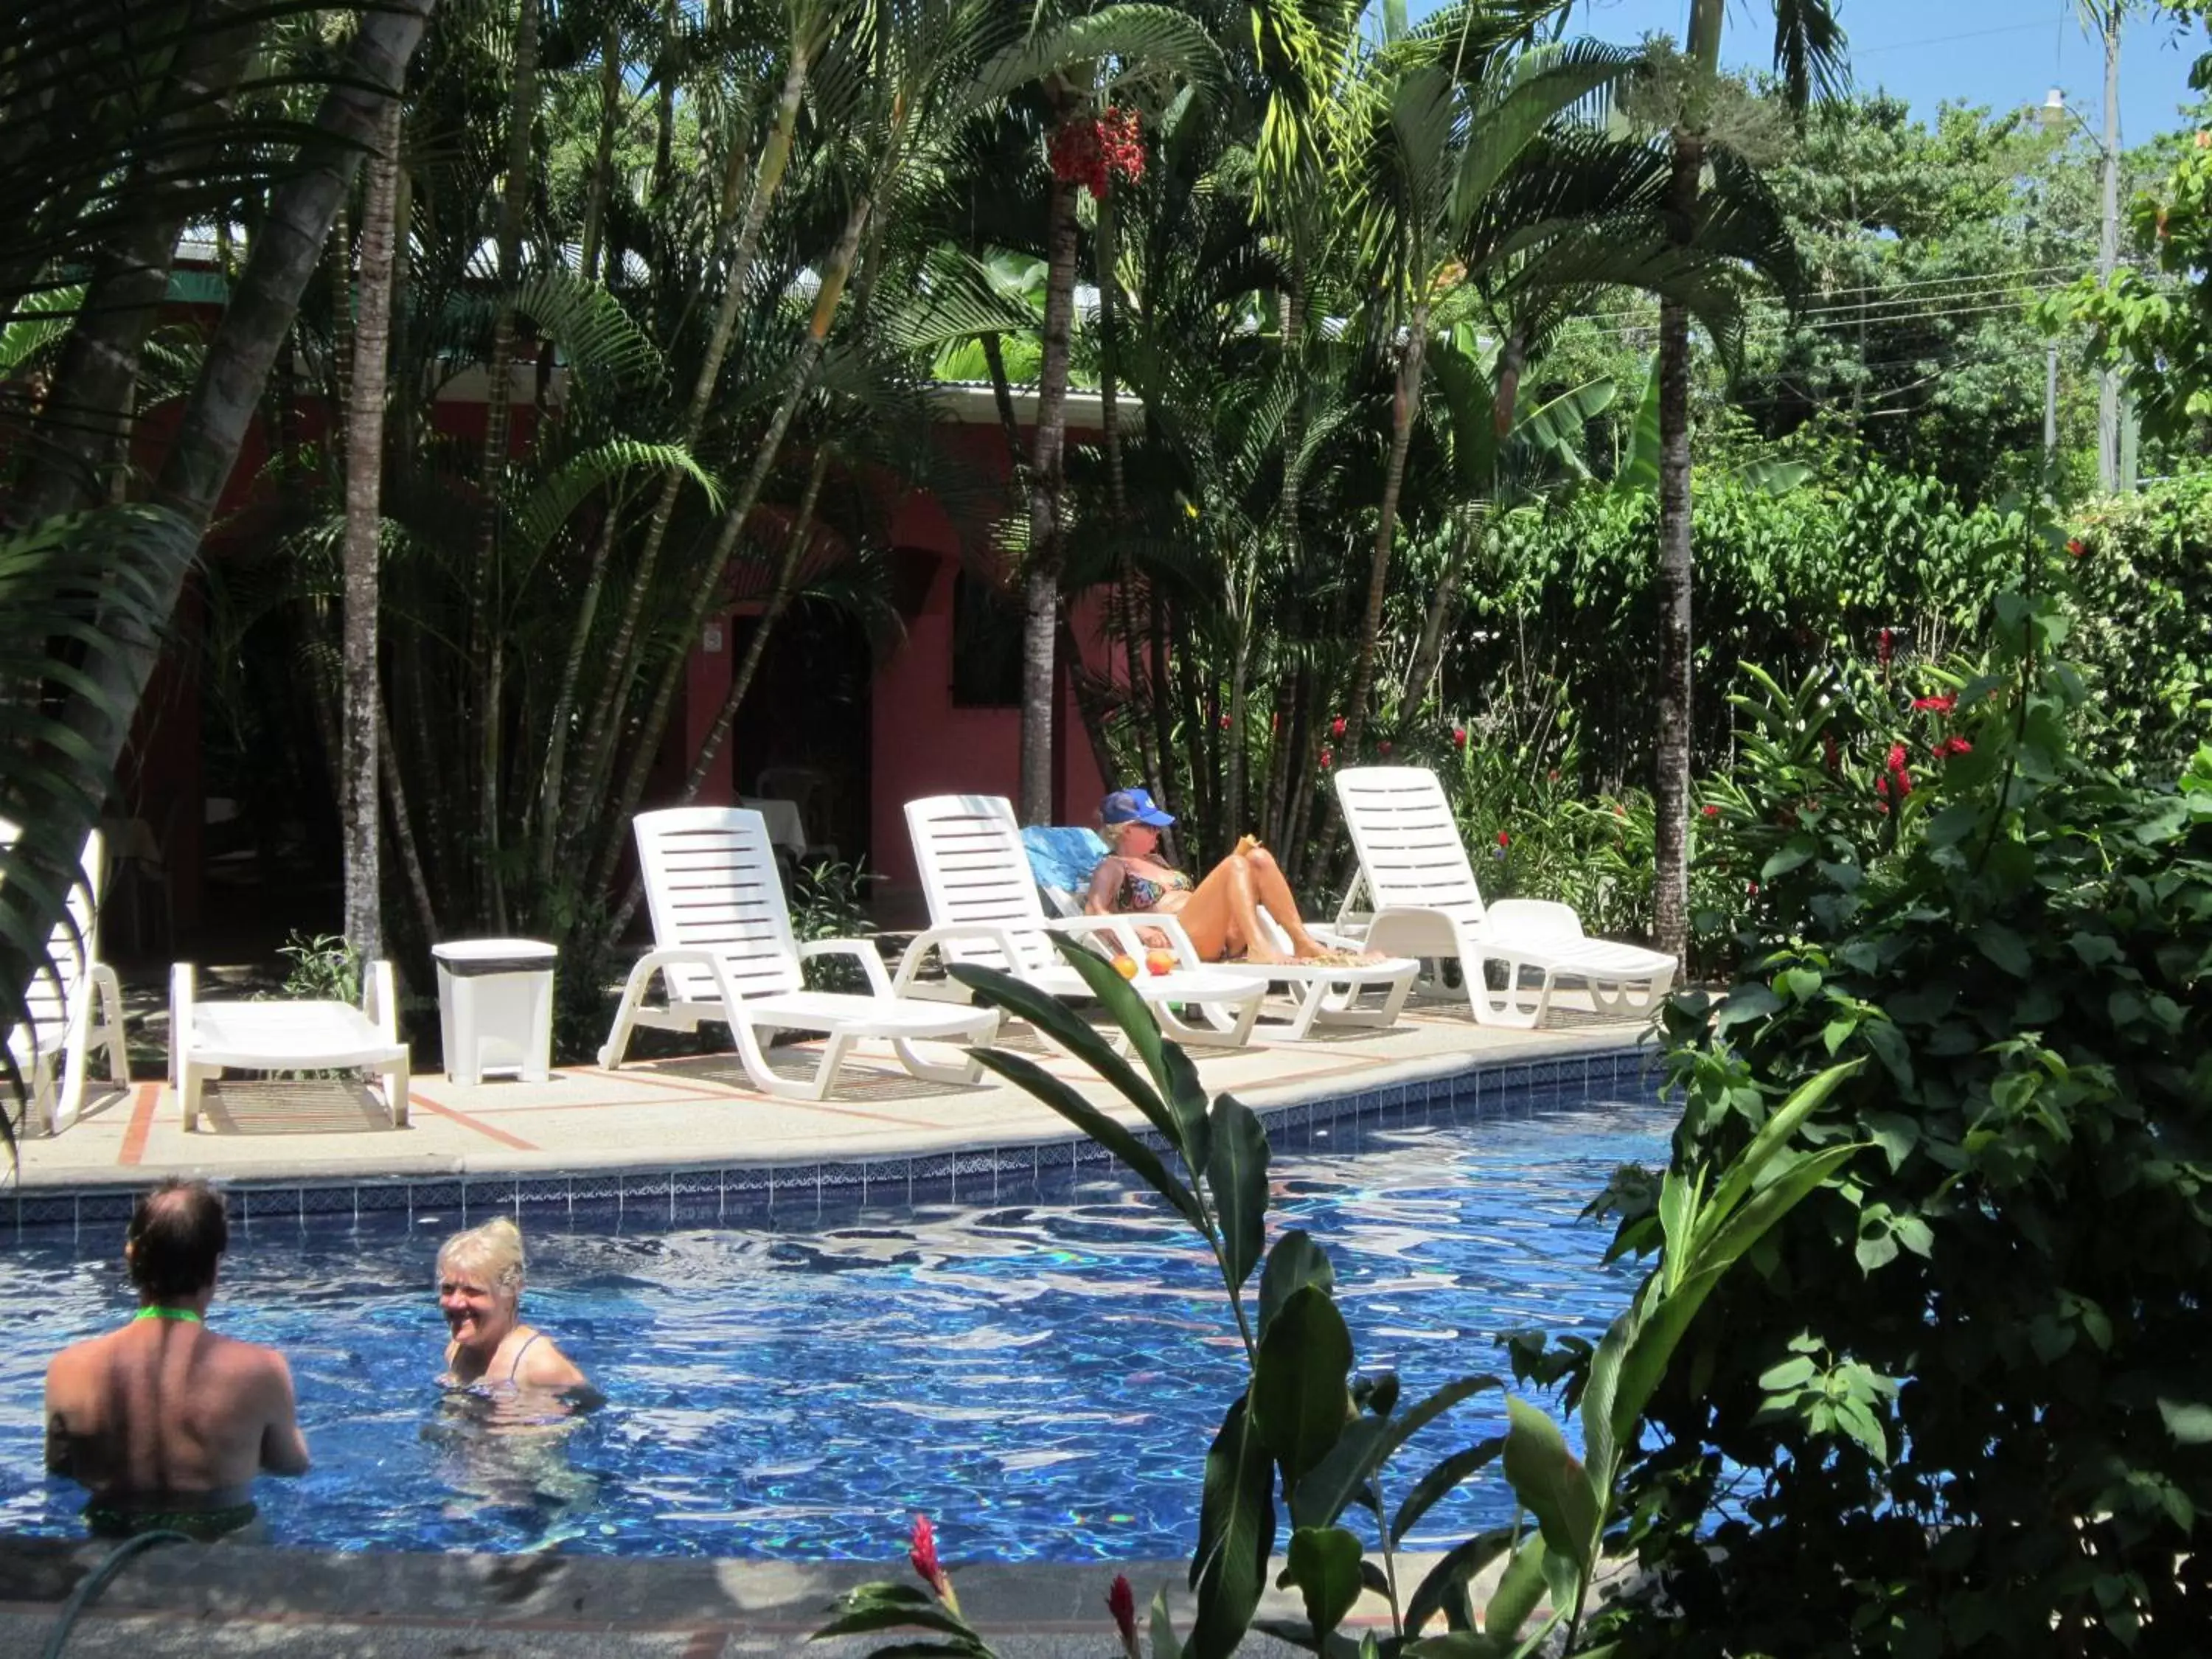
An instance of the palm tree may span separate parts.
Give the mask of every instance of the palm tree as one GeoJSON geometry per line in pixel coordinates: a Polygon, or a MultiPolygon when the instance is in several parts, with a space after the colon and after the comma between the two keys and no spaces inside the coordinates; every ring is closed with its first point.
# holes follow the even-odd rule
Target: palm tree
{"type": "MultiPolygon", "coordinates": [[[[1658,380],[1661,441],[1659,489],[1660,689],[1656,750],[1654,943],[1662,951],[1686,957],[1688,941],[1688,862],[1693,662],[1689,308],[1679,301],[1662,298],[1658,334],[1658,380]]],[[[1697,118],[1696,84],[1710,88],[1718,81],[1726,0],[1692,0],[1684,52],[1696,78],[1692,95],[1668,134],[1672,161],[1666,215],[1673,243],[1686,251],[1697,239],[1705,176],[1717,155],[1714,134],[1697,118]]],[[[1831,95],[1844,87],[1845,39],[1829,0],[1774,0],[1773,62],[1791,109],[1802,111],[1814,94],[1831,95]]]]}

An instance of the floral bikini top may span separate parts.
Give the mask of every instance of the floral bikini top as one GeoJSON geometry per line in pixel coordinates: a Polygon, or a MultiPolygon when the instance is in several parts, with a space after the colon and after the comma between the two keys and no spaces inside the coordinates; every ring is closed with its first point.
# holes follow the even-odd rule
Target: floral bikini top
{"type": "Polygon", "coordinates": [[[1194,886],[1190,878],[1181,871],[1165,870],[1163,879],[1153,879],[1139,874],[1125,864],[1119,906],[1122,911],[1141,912],[1152,910],[1165,894],[1170,891],[1190,891],[1194,886]]]}

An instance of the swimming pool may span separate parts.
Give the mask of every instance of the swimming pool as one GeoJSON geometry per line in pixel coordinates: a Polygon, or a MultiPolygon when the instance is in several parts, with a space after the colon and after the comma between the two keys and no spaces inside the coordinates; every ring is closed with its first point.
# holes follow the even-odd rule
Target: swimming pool
{"type": "MultiPolygon", "coordinates": [[[[818,1224],[661,1228],[590,1209],[525,1222],[532,1256],[526,1316],[556,1334],[610,1398],[605,1409],[554,1436],[488,1436],[446,1415],[434,1383],[444,1332],[428,1291],[433,1253],[459,1213],[240,1229],[212,1318],[224,1331],[280,1345],[292,1363],[317,1468],[302,1481],[259,1484],[274,1542],[329,1548],[488,1549],[815,1559],[896,1555],[913,1512],[934,1516],[948,1559],[1134,1560],[1188,1553],[1205,1449],[1243,1370],[1211,1261],[1158,1202],[1111,1179],[1088,1180],[1060,1200],[845,1212],[818,1224]]],[[[1604,1104],[1442,1112],[1425,1124],[1316,1128],[1274,1157],[1273,1227],[1305,1226],[1329,1249],[1364,1371],[1397,1368],[1412,1398],[1451,1375],[1506,1370],[1495,1335],[1533,1325],[1595,1336],[1621,1307],[1633,1270],[1600,1264],[1610,1228],[1577,1218],[1616,1164],[1660,1160],[1673,1118],[1653,1106],[1604,1104]]],[[[0,1260],[0,1528],[73,1535],[82,1492],[41,1473],[38,1399],[45,1360],[58,1344],[113,1327],[133,1304],[117,1265],[120,1229],[27,1242],[0,1260]]],[[[1455,1541],[1510,1507],[1494,1470],[1431,1512],[1416,1544],[1455,1541]]],[[[1416,1440],[1412,1470],[1502,1425],[1498,1395],[1484,1395],[1416,1440]]]]}

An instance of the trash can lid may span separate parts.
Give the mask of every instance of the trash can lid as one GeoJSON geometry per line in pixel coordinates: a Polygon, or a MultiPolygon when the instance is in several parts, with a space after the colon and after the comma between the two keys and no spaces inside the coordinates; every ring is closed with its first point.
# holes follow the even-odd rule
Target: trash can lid
{"type": "Polygon", "coordinates": [[[547,942],[511,938],[453,941],[432,945],[432,954],[450,973],[461,976],[476,976],[502,973],[550,970],[557,957],[557,946],[547,942]]]}

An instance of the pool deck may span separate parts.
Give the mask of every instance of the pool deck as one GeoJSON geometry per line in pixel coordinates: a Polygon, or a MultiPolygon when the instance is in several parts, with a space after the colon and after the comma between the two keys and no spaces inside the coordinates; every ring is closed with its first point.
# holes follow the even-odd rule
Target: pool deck
{"type": "MultiPolygon", "coordinates": [[[[1078,1137],[1058,1114],[988,1073],[975,1086],[942,1085],[911,1078],[884,1045],[861,1044],[831,1099],[817,1103],[779,1099],[750,1087],[733,1053],[631,1063],[611,1073],[592,1066],[560,1068],[542,1085],[497,1079],[465,1088],[434,1073],[414,1079],[408,1126],[396,1130],[367,1088],[342,1079],[232,1079],[208,1085],[199,1130],[185,1134],[172,1089],[151,1079],[94,1096],[84,1115],[58,1136],[20,1140],[15,1180],[22,1194],[109,1192],[177,1173],[256,1184],[562,1176],[619,1170],[823,1166],[1065,1143],[1078,1137]]],[[[1577,992],[1562,993],[1547,1029],[1531,1032],[1476,1026],[1460,1003],[1410,1004],[1396,1026],[1382,1030],[1344,1028],[1300,1043],[1269,1042],[1261,1031],[1244,1049],[1192,1049],[1203,1085],[1261,1111],[1472,1073],[1482,1073],[1634,1048],[1646,1022],[1599,1018],[1577,992]]],[[[1140,1116],[1080,1062],[1017,1027],[1006,1043],[1133,1126],[1140,1116]]],[[[811,1071],[812,1053],[802,1047],[772,1051],[780,1070],[811,1071]]]]}
{"type": "MultiPolygon", "coordinates": [[[[521,1555],[333,1553],[226,1545],[163,1547],[127,1561],[71,1631],[66,1651],[82,1659],[216,1659],[275,1654],[376,1656],[378,1659],[720,1659],[803,1652],[822,1659],[856,1659],[890,1642],[927,1638],[915,1630],[810,1643],[839,1594],[865,1581],[914,1580],[904,1561],[815,1563],[521,1555]]],[[[1165,1589],[1176,1628],[1188,1632],[1191,1613],[1183,1562],[951,1565],[963,1609],[1003,1659],[1097,1659],[1120,1650],[1103,1599],[1117,1571],[1129,1577],[1143,1621],[1155,1591],[1165,1589]]],[[[0,1659],[40,1653],[66,1597],[107,1555],[107,1545],[0,1536],[0,1659]]],[[[1389,1633],[1387,1605],[1369,1591],[1345,1624],[1347,1635],[1389,1633]]],[[[1296,1593],[1273,1587],[1276,1559],[1258,1621],[1304,1622],[1296,1593]]],[[[1304,1650],[1255,1631],[1239,1650],[1250,1659],[1274,1659],[1304,1650]]],[[[1408,1552],[1396,1560],[1402,1585],[1412,1585],[1440,1557],[1408,1552]]],[[[1478,1606],[1494,1588],[1504,1563],[1493,1563],[1474,1581],[1478,1606]]]]}

